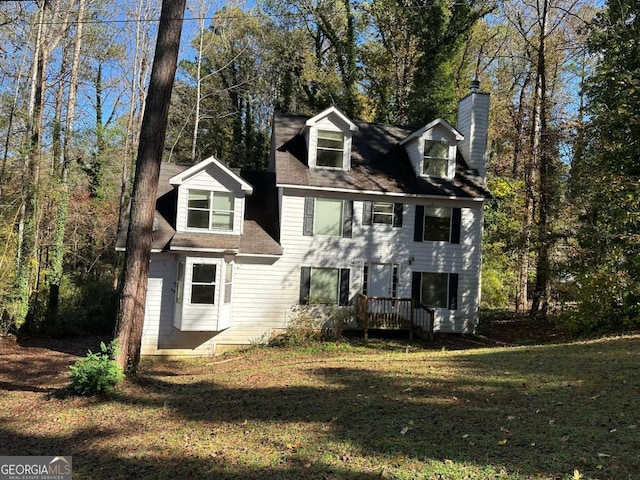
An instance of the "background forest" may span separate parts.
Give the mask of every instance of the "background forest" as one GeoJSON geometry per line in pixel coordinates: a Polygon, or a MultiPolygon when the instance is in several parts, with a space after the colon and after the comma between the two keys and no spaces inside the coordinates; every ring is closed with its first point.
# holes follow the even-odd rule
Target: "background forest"
{"type": "MultiPolygon", "coordinates": [[[[478,78],[492,99],[487,182],[495,198],[486,205],[483,271],[483,306],[510,309],[542,315],[560,313],[575,331],[635,329],[640,323],[640,25],[638,1],[618,0],[606,4],[592,0],[264,0],[246,3],[188,0],[179,65],[170,114],[164,161],[194,163],[212,154],[232,167],[266,168],[273,111],[313,115],[333,104],[354,119],[417,126],[440,116],[455,124],[456,101],[467,93],[470,79],[478,78]]],[[[51,332],[112,330],[122,260],[114,251],[115,237],[126,211],[160,8],[159,0],[42,0],[0,3],[0,255],[0,333],[12,326],[51,332]]]]}

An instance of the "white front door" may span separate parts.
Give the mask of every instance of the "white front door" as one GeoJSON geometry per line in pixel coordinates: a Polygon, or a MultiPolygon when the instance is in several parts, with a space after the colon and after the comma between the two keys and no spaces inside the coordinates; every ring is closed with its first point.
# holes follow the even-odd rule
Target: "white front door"
{"type": "Polygon", "coordinates": [[[368,271],[368,295],[375,297],[392,297],[392,284],[393,264],[386,264],[370,263],[368,271]]]}

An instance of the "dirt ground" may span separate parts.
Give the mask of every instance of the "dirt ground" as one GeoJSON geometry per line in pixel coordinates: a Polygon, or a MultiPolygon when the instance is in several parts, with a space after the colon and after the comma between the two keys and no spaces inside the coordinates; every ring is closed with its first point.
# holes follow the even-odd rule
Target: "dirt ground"
{"type": "MultiPolygon", "coordinates": [[[[99,351],[100,341],[109,341],[108,337],[86,336],[59,339],[9,336],[0,338],[0,390],[26,389],[34,391],[46,391],[63,387],[68,383],[68,367],[90,350],[99,351]]],[[[436,334],[433,343],[419,340],[414,341],[411,348],[440,349],[454,350],[480,348],[512,346],[559,342],[563,340],[563,336],[559,329],[547,321],[522,317],[503,315],[499,318],[483,322],[476,335],[444,334],[436,334]]],[[[370,341],[380,344],[390,343],[397,347],[398,343],[408,342],[407,332],[370,332],[370,341]]],[[[349,341],[359,344],[362,340],[361,333],[354,332],[348,336],[349,341]]]]}

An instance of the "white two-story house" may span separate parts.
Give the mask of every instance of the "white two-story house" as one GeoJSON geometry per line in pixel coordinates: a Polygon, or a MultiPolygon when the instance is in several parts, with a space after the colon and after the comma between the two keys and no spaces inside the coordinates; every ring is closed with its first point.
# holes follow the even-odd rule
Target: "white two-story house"
{"type": "MultiPolygon", "coordinates": [[[[358,293],[371,297],[412,298],[435,310],[435,331],[472,333],[476,328],[480,294],[483,204],[490,196],[484,182],[489,103],[489,94],[479,92],[475,83],[470,94],[459,102],[457,128],[439,118],[419,128],[360,122],[349,118],[333,107],[310,117],[277,114],[274,119],[268,172],[233,171],[212,157],[192,166],[169,164],[162,165],[155,220],[142,347],[142,354],[205,355],[266,339],[287,327],[292,307],[312,298],[325,303],[352,305],[358,293]]],[[[116,248],[123,250],[126,241],[121,234],[116,248]]]]}

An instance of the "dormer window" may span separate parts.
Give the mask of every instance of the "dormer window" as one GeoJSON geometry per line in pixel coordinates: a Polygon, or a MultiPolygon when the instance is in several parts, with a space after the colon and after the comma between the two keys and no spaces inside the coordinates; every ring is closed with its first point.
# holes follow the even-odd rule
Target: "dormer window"
{"type": "Polygon", "coordinates": [[[223,192],[189,189],[188,194],[187,219],[187,227],[190,228],[217,231],[229,231],[233,230],[234,218],[234,194],[231,192],[223,192]]]}
{"type": "Polygon", "coordinates": [[[317,153],[316,166],[338,168],[343,168],[344,154],[344,133],[342,132],[325,130],[318,130],[317,147],[317,153]]]}
{"type": "Polygon", "coordinates": [[[450,144],[445,140],[425,140],[424,143],[423,168],[423,175],[437,177],[449,177],[450,150],[450,144]]]}

